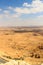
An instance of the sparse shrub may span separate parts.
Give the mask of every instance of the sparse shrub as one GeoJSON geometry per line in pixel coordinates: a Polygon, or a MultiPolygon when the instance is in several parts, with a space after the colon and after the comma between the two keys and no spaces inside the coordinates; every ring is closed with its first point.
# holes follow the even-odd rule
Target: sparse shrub
{"type": "Polygon", "coordinates": [[[39,34],[43,36],[43,32],[39,32],[39,34]]]}
{"type": "Polygon", "coordinates": [[[30,57],[33,57],[34,55],[34,53],[30,53],[30,57]]]}
{"type": "Polygon", "coordinates": [[[12,59],[10,56],[7,56],[7,58],[12,59]]]}
{"type": "Polygon", "coordinates": [[[43,45],[41,45],[37,47],[40,49],[43,50],[43,45]]]}
{"type": "Polygon", "coordinates": [[[10,56],[4,56],[6,55],[2,56],[7,58],[12,59],[10,56]]]}
{"type": "Polygon", "coordinates": [[[39,36],[35,33],[32,35],[37,36],[39,36]]]}
{"type": "Polygon", "coordinates": [[[12,58],[15,60],[24,60],[24,58],[22,57],[18,58],[12,58]]]}
{"type": "Polygon", "coordinates": [[[10,41],[12,41],[12,39],[7,39],[10,41]]]}
{"type": "Polygon", "coordinates": [[[19,47],[18,50],[22,50],[24,49],[19,47]]]}
{"type": "Polygon", "coordinates": [[[19,58],[22,60],[24,60],[24,58],[22,57],[19,58]]]}
{"type": "Polygon", "coordinates": [[[39,54],[35,54],[35,58],[40,58],[40,55],[39,54]]]}
{"type": "Polygon", "coordinates": [[[7,33],[5,33],[5,35],[10,35],[7,33]]]}

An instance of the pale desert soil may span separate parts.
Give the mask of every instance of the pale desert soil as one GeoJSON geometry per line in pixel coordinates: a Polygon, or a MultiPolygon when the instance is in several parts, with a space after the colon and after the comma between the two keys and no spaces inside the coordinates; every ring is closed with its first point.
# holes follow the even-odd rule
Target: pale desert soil
{"type": "Polygon", "coordinates": [[[34,31],[30,31],[31,29],[27,29],[25,30],[30,30],[28,32],[24,31],[26,32],[22,32],[18,31],[18,28],[16,32],[15,33],[14,29],[10,29],[12,28],[6,30],[4,29],[0,29],[0,57],[1,57],[9,61],[12,59],[15,60],[22,60],[28,62],[26,63],[30,62],[31,63],[36,62],[37,63],[38,62],[43,63],[43,28],[40,28],[37,30],[37,28],[34,29],[36,30],[32,29],[32,30],[34,31]],[[38,32],[39,29],[41,30],[39,31],[38,32]]]}

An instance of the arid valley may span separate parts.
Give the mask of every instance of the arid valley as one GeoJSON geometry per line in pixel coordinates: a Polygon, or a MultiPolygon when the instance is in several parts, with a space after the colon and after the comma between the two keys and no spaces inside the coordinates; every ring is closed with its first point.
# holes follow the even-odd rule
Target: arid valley
{"type": "MultiPolygon", "coordinates": [[[[8,62],[12,60],[19,61],[24,61],[28,63],[28,65],[29,65],[30,62],[30,65],[43,65],[43,27],[10,27],[8,28],[0,28],[0,65],[1,65],[1,61],[3,63],[7,63],[8,62]],[[4,60],[1,60],[2,59],[4,60]]],[[[25,64],[20,64],[23,65],[27,65],[25,64]]],[[[6,65],[8,64],[4,64],[6,65]]],[[[14,65],[16,65],[15,63],[14,65]]],[[[10,63],[10,65],[11,65],[11,64],[10,63]]],[[[12,65],[13,65],[13,64],[12,63],[12,65]]],[[[18,65],[19,65],[19,64],[18,63],[18,65]]]]}

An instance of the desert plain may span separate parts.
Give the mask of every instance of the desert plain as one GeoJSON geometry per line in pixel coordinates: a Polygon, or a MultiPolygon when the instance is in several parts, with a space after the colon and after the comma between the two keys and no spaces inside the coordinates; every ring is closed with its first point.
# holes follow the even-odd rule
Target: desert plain
{"type": "MultiPolygon", "coordinates": [[[[22,61],[24,61],[31,64],[32,65],[39,65],[43,64],[43,26],[39,27],[5,27],[7,28],[3,27],[0,27],[0,60],[2,59],[6,61],[3,61],[3,62],[7,61],[5,62],[8,62],[11,60],[22,61]]],[[[0,65],[1,65],[1,61],[0,61],[0,65]]],[[[12,65],[13,65],[13,64],[12,63],[12,65]]],[[[22,65],[23,65],[23,64],[22,63],[22,65]]]]}

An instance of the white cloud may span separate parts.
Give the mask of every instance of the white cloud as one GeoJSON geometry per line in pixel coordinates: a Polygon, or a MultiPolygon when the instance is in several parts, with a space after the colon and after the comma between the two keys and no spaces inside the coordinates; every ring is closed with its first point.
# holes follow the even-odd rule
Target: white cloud
{"type": "Polygon", "coordinates": [[[42,1],[38,0],[33,0],[31,4],[25,3],[24,2],[23,6],[28,7],[29,7],[29,6],[34,8],[35,6],[35,8],[39,7],[43,7],[43,5],[42,1]]]}
{"type": "MultiPolygon", "coordinates": [[[[42,1],[38,0],[33,0],[31,4],[25,3],[24,3],[22,7],[18,7],[14,8],[10,6],[9,5],[8,10],[3,10],[3,11],[4,14],[0,16],[0,18],[5,17],[9,18],[7,17],[11,18],[10,17],[14,18],[18,18],[19,17],[23,14],[29,14],[34,13],[43,12],[43,5],[42,1]],[[13,14],[10,13],[12,10],[13,14]],[[15,14],[15,12],[16,12],[16,13],[15,14]]],[[[3,9],[0,9],[1,12],[2,10],[3,9]]]]}
{"type": "Polygon", "coordinates": [[[7,10],[2,11],[5,13],[3,14],[7,14],[11,13],[7,10]]]}
{"type": "Polygon", "coordinates": [[[24,3],[22,8],[17,7],[19,8],[15,8],[15,11],[19,13],[22,13],[27,14],[32,13],[43,12],[43,5],[42,1],[38,0],[33,0],[32,4],[24,3]],[[24,8],[24,6],[25,6],[25,7],[24,8]],[[28,8],[27,9],[27,7],[28,7],[28,8]]]}
{"type": "MultiPolygon", "coordinates": [[[[13,12],[12,15],[10,10],[3,10],[3,14],[0,14],[0,18],[17,18],[21,16],[21,15],[22,14],[18,13],[13,12]]],[[[12,8],[12,7],[11,6],[11,8],[12,8]]]]}
{"type": "Polygon", "coordinates": [[[43,17],[43,15],[39,15],[41,16],[37,16],[37,17],[42,19],[43,17]]]}
{"type": "MultiPolygon", "coordinates": [[[[19,17],[16,16],[15,18],[15,15],[13,16],[14,15],[6,17],[3,13],[1,16],[0,14],[0,26],[34,26],[43,25],[43,18],[37,18],[39,17],[35,18],[27,18],[23,19],[19,17]]],[[[19,15],[18,13],[17,15],[19,15]]]]}
{"type": "Polygon", "coordinates": [[[3,14],[0,14],[0,19],[3,18],[3,14]]]}
{"type": "Polygon", "coordinates": [[[26,7],[30,7],[31,5],[27,3],[24,3],[23,6],[26,7]]]}
{"type": "Polygon", "coordinates": [[[21,16],[21,14],[19,13],[14,14],[12,16],[13,18],[17,18],[21,16]]]}
{"type": "Polygon", "coordinates": [[[10,6],[7,8],[11,10],[14,8],[10,6]]]}
{"type": "MultiPolygon", "coordinates": [[[[9,5],[8,10],[10,10],[14,12],[14,14],[13,13],[12,17],[19,17],[23,14],[29,14],[33,13],[34,15],[34,13],[43,12],[43,5],[42,1],[38,0],[33,0],[31,4],[25,3],[27,2],[23,3],[22,7],[18,7],[14,8],[10,6],[9,5]],[[16,15],[15,13],[16,12],[16,15]]],[[[10,11],[4,11],[4,13],[8,14],[5,16],[8,16],[9,12],[10,11]]]]}
{"type": "Polygon", "coordinates": [[[11,14],[9,10],[3,10],[3,14],[0,14],[0,21],[1,19],[4,20],[2,19],[12,20],[16,18],[16,19],[20,17],[22,15],[19,13],[15,13],[11,14]]]}
{"type": "Polygon", "coordinates": [[[27,8],[17,8],[14,10],[18,13],[22,13],[21,14],[23,13],[26,14],[30,13],[30,10],[27,8]]]}
{"type": "Polygon", "coordinates": [[[1,12],[3,10],[1,9],[0,9],[1,12]]]}
{"type": "MultiPolygon", "coordinates": [[[[3,11],[3,14],[0,14],[0,25],[7,26],[15,26],[13,25],[18,26],[16,25],[20,26],[24,26],[35,25],[43,25],[43,15],[38,16],[34,19],[27,19],[23,20],[22,17],[19,17],[23,14],[29,14],[34,13],[43,12],[43,5],[42,1],[38,0],[33,0],[32,4],[25,3],[21,6],[23,7],[18,7],[14,8],[10,6],[10,8],[9,6],[7,10],[4,10],[0,9],[0,11],[3,11]],[[12,12],[13,12],[13,13],[12,14],[12,12]]],[[[28,16],[28,18],[29,18],[29,17],[28,16]]]]}

